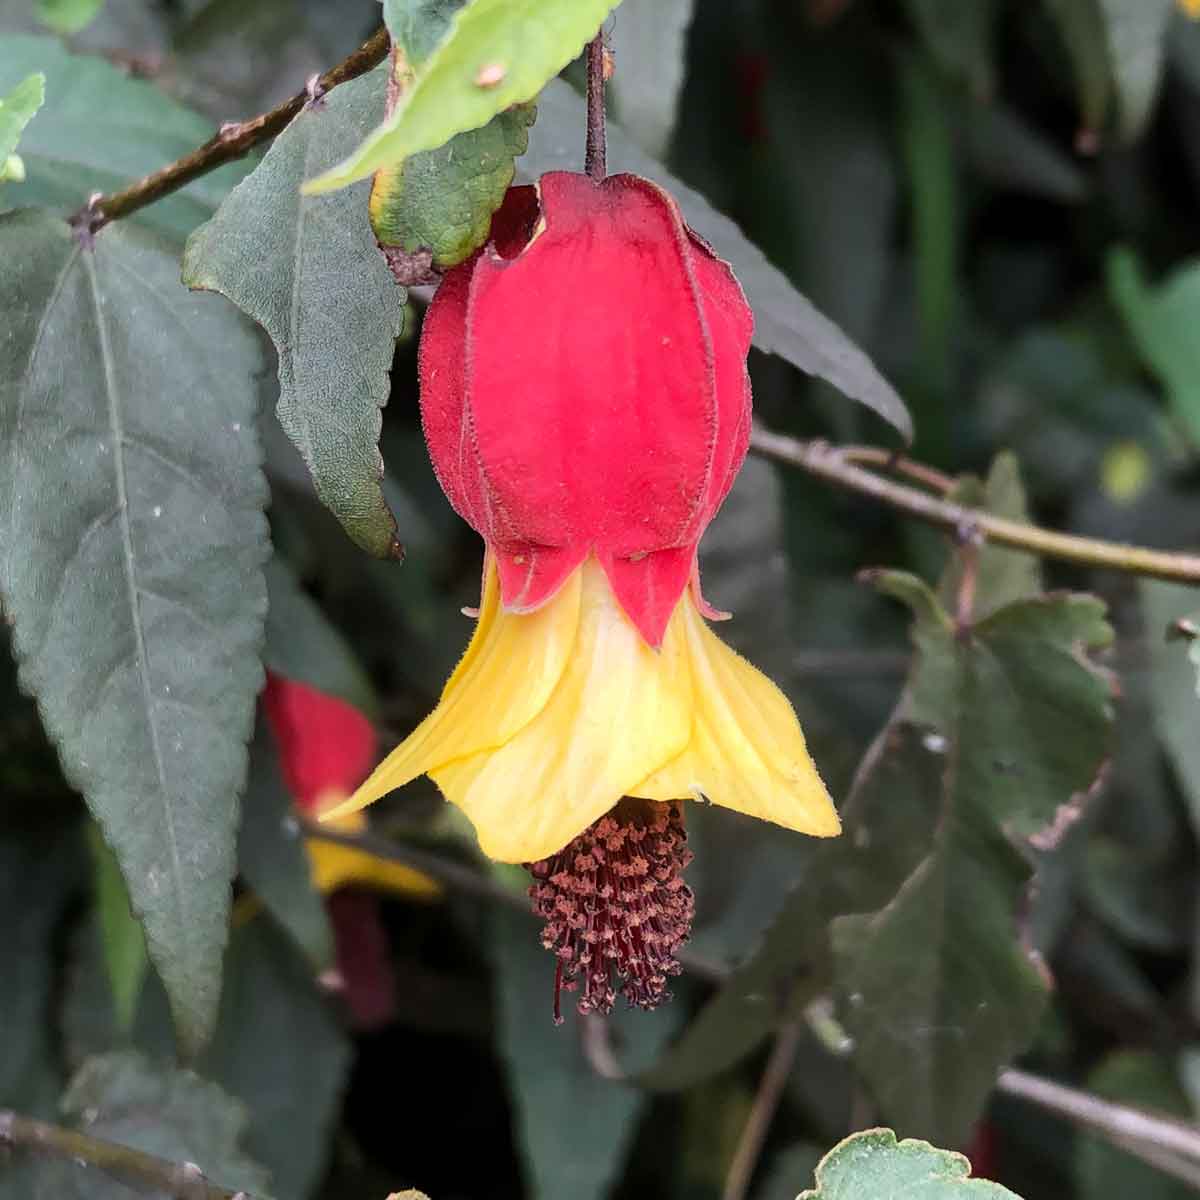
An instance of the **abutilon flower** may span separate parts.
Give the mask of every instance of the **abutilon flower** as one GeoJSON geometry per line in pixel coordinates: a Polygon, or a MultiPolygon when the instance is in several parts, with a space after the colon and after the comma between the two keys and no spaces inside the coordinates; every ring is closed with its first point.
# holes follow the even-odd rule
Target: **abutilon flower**
{"type": "MultiPolygon", "coordinates": [[[[338,971],[350,1017],[359,1029],[376,1028],[391,1019],[396,1003],[396,985],[385,932],[379,915],[377,892],[392,892],[408,898],[427,899],[439,894],[439,886],[423,874],[356,848],[310,837],[306,846],[313,885],[325,898],[334,934],[338,971]]],[[[262,709],[278,749],[281,774],[298,813],[311,814],[343,801],[366,776],[377,754],[375,732],[368,718],[354,706],[308,685],[268,672],[262,709]]],[[[361,832],[366,826],[365,815],[357,811],[334,823],[344,832],[361,832]]]]}
{"type": "Polygon", "coordinates": [[[679,873],[688,861],[681,800],[696,797],[815,836],[835,836],[840,824],[789,702],[774,684],[720,641],[704,620],[720,617],[700,596],[697,543],[728,492],[747,452],[752,410],[747,360],[754,319],[732,271],[687,227],[670,195],[639,177],[550,173],[534,187],[511,188],[481,252],[445,275],[424,321],[419,356],[422,421],[436,474],[452,506],[486,541],[482,600],[474,636],[435,709],[333,816],[357,810],[424,772],[473,822],[483,851],[493,859],[530,865],[534,908],[545,920],[543,942],[559,956],[555,993],[581,985],[580,1011],[608,1011],[614,999],[614,973],[628,1001],[649,1008],[660,1000],[690,926],[693,900],[679,873]]]}

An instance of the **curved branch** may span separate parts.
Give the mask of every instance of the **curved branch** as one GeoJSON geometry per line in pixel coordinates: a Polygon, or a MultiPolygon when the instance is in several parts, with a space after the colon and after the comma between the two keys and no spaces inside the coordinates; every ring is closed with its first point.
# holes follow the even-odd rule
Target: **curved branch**
{"type": "Polygon", "coordinates": [[[245,121],[226,124],[207,142],[185,156],[115,193],[95,195],[71,221],[77,230],[93,235],[111,221],[123,218],[181,188],[195,179],[247,154],[255,145],[279,134],[308,103],[317,103],[330,89],[368,72],[386,57],[391,43],[387,30],[381,27],[371,38],[339,64],[323,74],[312,78],[306,88],[270,111],[245,121]]]}
{"type": "Polygon", "coordinates": [[[863,459],[861,447],[848,452],[820,440],[804,441],[756,427],[752,433],[751,448],[759,455],[797,467],[814,476],[863,495],[959,535],[975,535],[993,543],[1040,556],[1176,582],[1200,584],[1200,556],[1154,550],[1144,547],[1059,533],[950,502],[880,476],[855,464],[851,456],[863,459]]]}
{"type": "Polygon", "coordinates": [[[196,1164],[172,1162],[123,1145],[94,1138],[78,1132],[23,1116],[8,1110],[0,1110],[0,1146],[8,1146],[74,1162],[82,1166],[95,1168],[112,1178],[143,1193],[168,1196],[176,1200],[253,1200],[245,1191],[231,1192],[209,1182],[196,1164]]]}

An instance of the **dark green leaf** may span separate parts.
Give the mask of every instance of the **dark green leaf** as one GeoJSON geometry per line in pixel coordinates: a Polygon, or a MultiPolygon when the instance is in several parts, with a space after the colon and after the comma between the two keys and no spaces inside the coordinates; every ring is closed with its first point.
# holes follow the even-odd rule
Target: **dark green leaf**
{"type": "MultiPolygon", "coordinates": [[[[1099,1200],[1103,1197],[1135,1197],[1139,1200],[1185,1200],[1196,1195],[1194,1188],[1163,1173],[1096,1136],[1084,1133],[1075,1142],[1075,1174],[1080,1196],[1087,1200],[1099,1200]]],[[[1105,1099],[1122,1104],[1159,1111],[1187,1120],[1194,1117],[1178,1079],[1165,1061],[1149,1051],[1124,1050],[1109,1055],[1087,1079],[1087,1090],[1105,1099]]]]}
{"type": "Polygon", "coordinates": [[[987,97],[993,91],[992,38],[997,16],[997,0],[977,0],[964,4],[956,0],[907,0],[907,8],[932,57],[941,70],[965,83],[976,96],[987,97]]]}
{"type": "Polygon", "coordinates": [[[444,37],[418,68],[395,108],[349,158],[310,181],[305,190],[311,195],[342,188],[413,155],[445,144],[457,133],[480,128],[509,106],[533,100],[544,85],[581,52],[618,0],[475,0],[456,12],[444,37]]]}
{"type": "Polygon", "coordinates": [[[0,506],[0,580],[24,687],[36,697],[69,779],[83,794],[120,863],[154,963],[168,986],[183,1046],[193,1052],[212,1029],[219,994],[220,956],[226,938],[237,812],[255,696],[263,678],[258,656],[267,599],[260,566],[269,552],[255,418],[259,346],[227,307],[179,287],[175,257],[135,230],[110,226],[85,250],[62,222],[43,214],[20,212],[0,218],[0,287],[8,336],[0,351],[0,488],[10,499],[0,506]]]}
{"type": "Polygon", "coordinates": [[[615,1034],[612,1025],[588,1031],[579,1016],[568,1011],[564,1025],[556,1029],[552,1021],[553,955],[542,949],[536,925],[523,915],[500,909],[493,914],[494,966],[499,982],[499,1042],[514,1097],[522,1156],[529,1176],[531,1200],[603,1200],[622,1167],[646,1099],[632,1086],[603,1078],[584,1054],[583,1039],[601,1035],[634,1040],[630,1052],[641,1057],[674,1028],[670,1005],[653,1014],[633,1013],[633,1020],[614,1022],[621,1032],[615,1034]]]}
{"type": "Polygon", "coordinates": [[[1099,0],[1045,0],[1046,6],[1059,27],[1059,31],[1073,67],[1084,133],[1095,139],[1101,134],[1108,113],[1113,87],[1106,28],[1099,0]]]}
{"type": "MultiPolygon", "coordinates": [[[[78,1070],[62,1102],[64,1114],[85,1126],[89,1136],[131,1147],[177,1163],[195,1163],[212,1182],[229,1189],[243,1189],[263,1198],[267,1182],[267,1172],[246,1156],[241,1145],[247,1122],[245,1107],[218,1086],[189,1071],[155,1066],[137,1052],[123,1051],[90,1059],[78,1070]]],[[[132,1193],[124,1186],[76,1164],[56,1163],[41,1170],[39,1195],[48,1200],[125,1200],[132,1193]]]]}
{"type": "Polygon", "coordinates": [[[1088,199],[1090,190],[1088,179],[1076,164],[1052,142],[1010,109],[992,103],[974,105],[967,114],[965,124],[965,149],[977,174],[999,189],[1045,198],[1065,204],[1079,204],[1088,199]]]}
{"type": "MultiPolygon", "coordinates": [[[[111,192],[191,151],[214,132],[207,121],[167,98],[149,83],[132,79],[99,58],[71,55],[56,38],[12,35],[0,38],[0,95],[35,70],[45,74],[47,102],[22,138],[21,155],[27,173],[24,183],[6,186],[2,195],[6,205],[38,205],[53,208],[66,216],[81,208],[93,192],[111,192]]],[[[231,164],[194,181],[182,190],[140,211],[134,219],[181,238],[212,213],[227,190],[247,170],[243,164],[231,164]]]]}
{"type": "MultiPolygon", "coordinates": [[[[1010,603],[1032,597],[1043,591],[1040,564],[1034,556],[985,542],[976,551],[976,596],[974,611],[975,617],[983,617],[1010,603]]],[[[981,481],[972,476],[963,476],[948,499],[968,507],[977,508],[1013,521],[1028,522],[1030,517],[1016,456],[1005,450],[996,456],[986,481],[981,481]]],[[[963,556],[957,553],[952,558],[939,585],[939,598],[944,608],[951,608],[955,603],[962,580],[963,556]]]]}
{"type": "MultiPolygon", "coordinates": [[[[911,441],[912,423],[904,404],[860,348],[854,345],[839,328],[816,310],[741,232],[736,225],[644,153],[614,124],[609,124],[608,155],[610,171],[628,171],[654,179],[674,195],[689,225],[715,248],[716,253],[730,263],[756,315],[755,345],[764,352],[778,354],[802,370],[825,380],[848,397],[868,406],[911,441]]],[[[535,177],[550,170],[579,170],[578,131],[585,126],[585,103],[563,81],[551,81],[538,100],[539,120],[530,135],[530,148],[519,165],[524,176],[535,177]]]]}
{"type": "Polygon", "coordinates": [[[1119,136],[1126,141],[1136,137],[1148,121],[1158,94],[1165,62],[1166,36],[1173,9],[1173,0],[1098,0],[1104,22],[1117,99],[1119,136]]]}
{"type": "Polygon", "coordinates": [[[506,109],[481,128],[458,134],[440,148],[414,155],[399,164],[377,171],[372,186],[370,206],[372,228],[382,247],[398,247],[408,255],[428,252],[427,268],[446,269],[465,261],[487,238],[493,213],[498,209],[514,175],[514,158],[526,151],[529,127],[536,117],[536,107],[526,104],[506,109]]]}
{"type": "Polygon", "coordinates": [[[266,563],[265,572],[269,603],[265,630],[264,663],[267,669],[292,681],[303,683],[342,700],[370,716],[378,712],[378,700],[369,679],[344,636],[328,619],[318,605],[300,586],[291,567],[278,553],[266,563]]]}
{"type": "Polygon", "coordinates": [[[661,157],[667,150],[675,123],[677,105],[684,78],[686,37],[692,19],[694,0],[624,0],[613,21],[609,43],[614,62],[614,73],[610,85],[616,112],[624,128],[647,153],[661,157]]]}
{"type": "Polygon", "coordinates": [[[260,916],[232,934],[226,965],[227,979],[216,1036],[199,1064],[204,1073],[245,1104],[250,1116],[244,1143],[248,1153],[270,1170],[272,1190],[285,1200],[303,1200],[314,1193],[322,1178],[351,1062],[351,1046],[328,997],[321,993],[311,968],[272,922],[260,916]]]}
{"type": "Polygon", "coordinates": [[[260,720],[251,748],[249,775],[243,805],[243,818],[238,847],[240,872],[254,895],[265,906],[270,916],[286,930],[317,972],[330,966],[333,959],[333,937],[323,900],[312,885],[307,848],[280,771],[277,750],[264,721],[260,720]]]}
{"type": "Polygon", "coordinates": [[[1194,828],[1200,829],[1200,735],[1200,697],[1198,693],[1197,669],[1200,647],[1195,640],[1190,643],[1181,638],[1168,640],[1168,632],[1178,620],[1192,620],[1200,603],[1200,593],[1197,589],[1158,581],[1142,581],[1141,596],[1151,668],[1151,694],[1155,725],[1173,765],[1189,807],[1194,828]]]}
{"type": "Polygon", "coordinates": [[[190,286],[220,291],[265,328],[279,351],[279,420],[310,468],[318,494],[358,544],[377,557],[400,554],[395,520],[381,492],[382,461],[377,445],[395,341],[402,327],[404,298],[377,249],[367,221],[365,188],[327,199],[302,199],[298,182],[313,169],[331,161],[376,117],[386,75],[383,69],[334,90],[319,109],[304,110],[276,140],[255,172],[231,193],[213,219],[190,237],[184,259],[184,279],[190,286]]]}
{"type": "Polygon", "coordinates": [[[816,1168],[816,1189],[803,1191],[796,1200],[881,1200],[885,1197],[902,1197],[906,1200],[1020,1200],[1014,1194],[997,1183],[970,1178],[971,1164],[963,1155],[935,1148],[927,1142],[909,1139],[899,1142],[891,1129],[873,1129],[851,1135],[827,1154],[816,1168]]]}

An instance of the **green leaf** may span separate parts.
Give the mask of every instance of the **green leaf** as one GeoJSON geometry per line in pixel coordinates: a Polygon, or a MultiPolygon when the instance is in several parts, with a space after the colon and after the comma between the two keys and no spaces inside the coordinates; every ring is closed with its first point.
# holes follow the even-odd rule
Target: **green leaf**
{"type": "Polygon", "coordinates": [[[116,857],[105,843],[97,827],[92,824],[88,830],[88,842],[92,857],[95,882],[95,901],[99,920],[116,1025],[119,1032],[128,1032],[132,1027],[148,964],[144,934],[130,908],[129,897],[116,857]]]}
{"type": "MultiPolygon", "coordinates": [[[[1042,579],[1039,561],[1036,557],[985,541],[976,552],[976,598],[973,611],[976,617],[986,616],[1007,604],[1034,596],[1042,591],[1042,579]]],[[[1013,521],[1028,522],[1030,517],[1017,457],[1008,451],[1003,451],[995,457],[986,482],[964,475],[947,498],[952,502],[986,511],[1013,521]]],[[[953,607],[962,581],[963,555],[954,554],[939,584],[938,596],[945,608],[953,607]]]]}
{"type": "MultiPolygon", "coordinates": [[[[0,1058],[0,1105],[45,1117],[54,1116],[54,1106],[62,1087],[53,1008],[56,983],[55,932],[87,868],[77,822],[50,808],[52,819],[30,825],[27,817],[18,824],[16,806],[5,806],[0,822],[0,903],[10,916],[5,937],[0,940],[0,1003],[6,1043],[0,1058]]],[[[0,1195],[9,1194],[0,1181],[0,1195]]],[[[6,1171],[0,1166],[0,1180],[6,1171]]]]}
{"type": "MultiPolygon", "coordinates": [[[[209,1180],[231,1190],[244,1190],[263,1198],[268,1180],[266,1172],[244,1154],[241,1145],[248,1119],[245,1107],[218,1086],[189,1071],[157,1066],[136,1052],[124,1051],[89,1059],[76,1074],[62,1102],[63,1113],[85,1127],[89,1136],[124,1145],[177,1163],[194,1162],[209,1180]]],[[[61,1200],[122,1200],[130,1194],[126,1186],[70,1163],[56,1163],[53,1187],[43,1187],[43,1194],[61,1200]]],[[[43,1174],[43,1185],[50,1182],[50,1167],[43,1174]]]]}
{"type": "MultiPolygon", "coordinates": [[[[573,1013],[565,1013],[567,1024],[556,1030],[552,1020],[554,957],[541,947],[536,924],[521,914],[499,909],[493,915],[494,969],[498,979],[499,1019],[498,1043],[505,1062],[516,1113],[516,1125],[533,1200],[553,1200],[568,1196],[575,1200],[603,1200],[618,1177],[645,1105],[645,1096],[633,1087],[601,1077],[583,1053],[580,1030],[569,1027],[580,1019],[573,1013]],[[568,1120],[570,1114],[586,1114],[586,1120],[568,1120]]],[[[623,1042],[635,1056],[643,1055],[674,1028],[675,1015],[668,1005],[653,1014],[635,1013],[632,1021],[620,1022],[623,1042]]]]}
{"type": "MultiPolygon", "coordinates": [[[[111,192],[185,154],[212,136],[211,123],[166,97],[148,82],[132,79],[99,57],[71,55],[57,38],[7,34],[0,41],[0,96],[33,71],[43,72],[46,80],[46,103],[22,138],[21,155],[26,171],[25,182],[5,188],[3,198],[7,203],[51,208],[66,216],[80,209],[93,192],[111,192]]],[[[229,164],[135,214],[132,219],[180,238],[211,214],[229,187],[248,170],[246,164],[229,164]]]]}
{"type": "Polygon", "coordinates": [[[315,971],[327,969],[335,957],[332,931],[322,898],[313,888],[306,845],[280,771],[277,750],[264,721],[260,720],[251,747],[249,775],[243,805],[243,819],[238,848],[240,871],[254,896],[263,903],[271,917],[293,938],[315,971]]]}
{"type": "Polygon", "coordinates": [[[1197,668],[1200,664],[1200,643],[1176,638],[1168,640],[1169,631],[1180,621],[1193,622],[1200,602],[1200,590],[1163,581],[1141,581],[1140,591],[1145,624],[1145,636],[1150,658],[1151,677],[1150,682],[1154,721],[1187,801],[1194,829],[1200,830],[1200,718],[1200,700],[1198,696],[1197,668]]]}
{"type": "Polygon", "coordinates": [[[370,200],[371,226],[382,248],[398,247],[409,256],[425,252],[424,266],[444,270],[461,263],[486,241],[493,213],[499,208],[515,172],[514,158],[527,150],[528,128],[537,116],[533,105],[517,105],[497,115],[482,128],[458,134],[442,147],[417,154],[375,173],[370,200]]]}
{"type": "Polygon", "coordinates": [[[184,280],[189,286],[221,292],[266,329],[278,351],[280,391],[277,416],[310,470],[318,495],[360,547],[379,557],[402,555],[395,522],[380,489],[383,466],[377,444],[396,338],[401,331],[405,297],[376,248],[367,219],[365,189],[322,200],[302,199],[297,186],[306,173],[331,161],[372,119],[385,82],[382,69],[333,90],[320,108],[303,111],[276,140],[258,168],[229,195],[214,218],[190,237],[184,256],[184,280]]]}
{"type": "Polygon", "coordinates": [[[1117,99],[1118,132],[1121,140],[1131,140],[1140,133],[1150,118],[1161,84],[1166,54],[1166,36],[1173,9],[1173,0],[1098,0],[1104,22],[1117,99]]]}
{"type": "Polygon", "coordinates": [[[15,154],[22,132],[44,103],[45,85],[45,75],[39,72],[28,76],[9,91],[7,95],[0,96],[0,184],[9,179],[19,182],[25,178],[24,163],[15,154]]]}
{"type": "Polygon", "coordinates": [[[795,1200],[880,1200],[884,1197],[902,1197],[906,1200],[1020,1200],[1011,1192],[996,1182],[970,1179],[971,1165],[965,1155],[937,1149],[927,1142],[910,1139],[899,1141],[891,1129],[872,1129],[853,1134],[831,1150],[816,1168],[816,1189],[801,1192],[795,1200]]]}
{"type": "Polygon", "coordinates": [[[259,917],[233,933],[226,964],[227,980],[217,1032],[199,1065],[203,1072],[246,1106],[250,1117],[244,1140],[246,1151],[270,1170],[272,1190],[287,1200],[303,1200],[316,1192],[323,1178],[352,1061],[351,1043],[328,996],[322,993],[309,964],[272,922],[259,917]]]}
{"type": "Polygon", "coordinates": [[[270,670],[290,680],[306,684],[344,701],[373,718],[378,715],[379,702],[371,683],[347,640],[300,585],[290,565],[277,552],[266,564],[265,575],[269,600],[265,634],[264,665],[270,670]]]}
{"type": "Polygon", "coordinates": [[[212,1029],[219,993],[220,961],[227,930],[238,805],[255,697],[263,679],[258,657],[266,599],[261,566],[269,550],[255,421],[260,347],[228,308],[180,288],[175,257],[135,228],[109,227],[85,250],[62,222],[45,214],[19,212],[0,217],[0,285],[7,335],[0,352],[0,493],[10,498],[0,505],[0,593],[11,622],[23,686],[34,695],[69,780],[82,792],[120,863],[155,965],[167,986],[183,1047],[193,1053],[212,1029]]]}
{"type": "Polygon", "coordinates": [[[1113,80],[1109,57],[1106,28],[1099,0],[1043,0],[1056,23],[1072,63],[1084,132],[1092,138],[1098,138],[1105,122],[1113,90],[1113,80]]]}
{"type": "Polygon", "coordinates": [[[395,109],[350,158],[305,184],[306,194],[319,194],[348,186],[382,168],[443,145],[457,133],[480,128],[509,106],[533,100],[546,83],[581,52],[619,0],[476,0],[457,11],[445,36],[418,69],[395,109]]]}
{"type": "MultiPolygon", "coordinates": [[[[911,441],[912,421],[901,399],[862,350],[796,290],[787,279],[729,218],[717,212],[701,195],[686,186],[636,146],[614,122],[608,125],[608,158],[610,172],[627,171],[655,180],[674,195],[689,226],[714,247],[717,254],[731,264],[755,313],[754,346],[767,353],[778,354],[803,371],[827,381],[846,396],[869,407],[911,441]]],[[[538,99],[538,121],[531,132],[529,149],[520,162],[521,174],[532,178],[551,170],[579,170],[579,131],[585,127],[585,104],[564,81],[553,80],[538,99]]]]}
{"type": "Polygon", "coordinates": [[[1200,262],[1192,261],[1176,267],[1168,277],[1154,288],[1146,283],[1140,261],[1132,250],[1124,248],[1112,251],[1107,264],[1109,298],[1120,313],[1141,357],[1164,385],[1171,410],[1194,443],[1200,444],[1200,345],[1195,336],[1196,321],[1200,316],[1200,262]]]}
{"type": "Polygon", "coordinates": [[[989,96],[993,89],[992,41],[998,13],[996,0],[977,0],[964,4],[956,0],[907,0],[906,5],[911,17],[936,64],[944,72],[961,80],[968,85],[973,94],[979,97],[989,96]]]}
{"type": "Polygon", "coordinates": [[[952,811],[930,855],[879,914],[839,917],[832,925],[840,1018],[855,1043],[855,1063],[885,1115],[909,1128],[958,1144],[966,1140],[995,1081],[997,1069],[1027,1047],[1036,1032],[1047,995],[1046,985],[1016,938],[1014,913],[1031,870],[995,828],[962,811],[973,799],[965,785],[947,798],[952,811]]]}
{"type": "MultiPolygon", "coordinates": [[[[1139,1200],[1187,1200],[1196,1194],[1194,1187],[1172,1178],[1099,1137],[1081,1131],[1075,1143],[1075,1178],[1080,1196],[1089,1199],[1103,1197],[1135,1197],[1139,1200]]],[[[1168,1063],[1150,1051],[1124,1050],[1110,1054],[1087,1079],[1087,1090],[1109,1101],[1159,1111],[1189,1122],[1194,1116],[1178,1079],[1168,1063]]]]}
{"type": "Polygon", "coordinates": [[[976,173],[999,189],[1045,198],[1063,204],[1080,204],[1089,198],[1089,181],[1079,167],[1048,138],[1010,109],[994,103],[972,105],[964,122],[965,150],[976,173]]]}
{"type": "Polygon", "coordinates": [[[609,85],[616,113],[622,125],[647,153],[658,156],[665,155],[675,125],[677,105],[684,81],[686,38],[693,14],[694,0],[625,0],[613,22],[609,43],[614,63],[614,73],[609,85]]]}
{"type": "Polygon", "coordinates": [[[38,17],[47,26],[62,34],[74,34],[80,32],[94,20],[104,6],[104,0],[36,0],[38,17]]]}
{"type": "Polygon", "coordinates": [[[445,36],[454,15],[467,0],[383,0],[383,18],[394,43],[400,47],[410,67],[418,65],[428,57],[445,36]]]}

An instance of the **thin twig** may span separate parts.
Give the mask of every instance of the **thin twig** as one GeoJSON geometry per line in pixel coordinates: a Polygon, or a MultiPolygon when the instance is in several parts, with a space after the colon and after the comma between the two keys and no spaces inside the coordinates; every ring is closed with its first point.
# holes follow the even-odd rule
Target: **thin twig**
{"type": "Polygon", "coordinates": [[[798,1050],[802,1024],[796,1021],[784,1025],[779,1031],[759,1084],[758,1090],[731,1163],[722,1194],[722,1200],[745,1200],[754,1172],[798,1050]]]}
{"type": "Polygon", "coordinates": [[[880,476],[851,462],[840,449],[820,440],[804,441],[757,427],[752,434],[751,447],[759,455],[797,467],[821,479],[875,499],[895,509],[956,533],[969,527],[986,541],[1029,553],[1095,567],[1178,582],[1200,584],[1200,557],[1189,554],[1158,551],[1143,547],[1059,533],[950,502],[880,476]]]}
{"type": "Polygon", "coordinates": [[[339,64],[308,83],[304,89],[272,110],[245,121],[225,124],[211,139],[185,156],[113,194],[93,196],[72,222],[78,230],[93,234],[109,222],[125,217],[181,188],[195,179],[247,154],[253,147],[281,132],[306,105],[317,100],[333,88],[369,71],[386,57],[390,43],[387,30],[381,27],[371,38],[339,64]]]}
{"type": "Polygon", "coordinates": [[[1164,1171],[1195,1185],[1200,1172],[1200,1128],[1170,1116],[1114,1103],[1090,1093],[1054,1082],[1015,1068],[1002,1071],[996,1084],[999,1092],[1033,1103],[1076,1125],[1094,1130],[1135,1156],[1164,1171]]]}
{"type": "Polygon", "coordinates": [[[586,174],[598,184],[606,176],[605,67],[605,52],[603,28],[589,44],[587,50],[587,116],[585,166],[586,174]]]}
{"type": "Polygon", "coordinates": [[[169,1196],[176,1200],[252,1200],[246,1192],[231,1192],[209,1182],[196,1164],[173,1162],[118,1144],[94,1138],[78,1132],[23,1116],[8,1110],[0,1110],[0,1145],[62,1159],[102,1171],[106,1175],[143,1193],[169,1196]]]}
{"type": "Polygon", "coordinates": [[[874,467],[907,477],[944,496],[956,486],[955,478],[929,465],[920,463],[892,451],[872,446],[848,445],[838,448],[846,461],[863,466],[874,467]]]}

